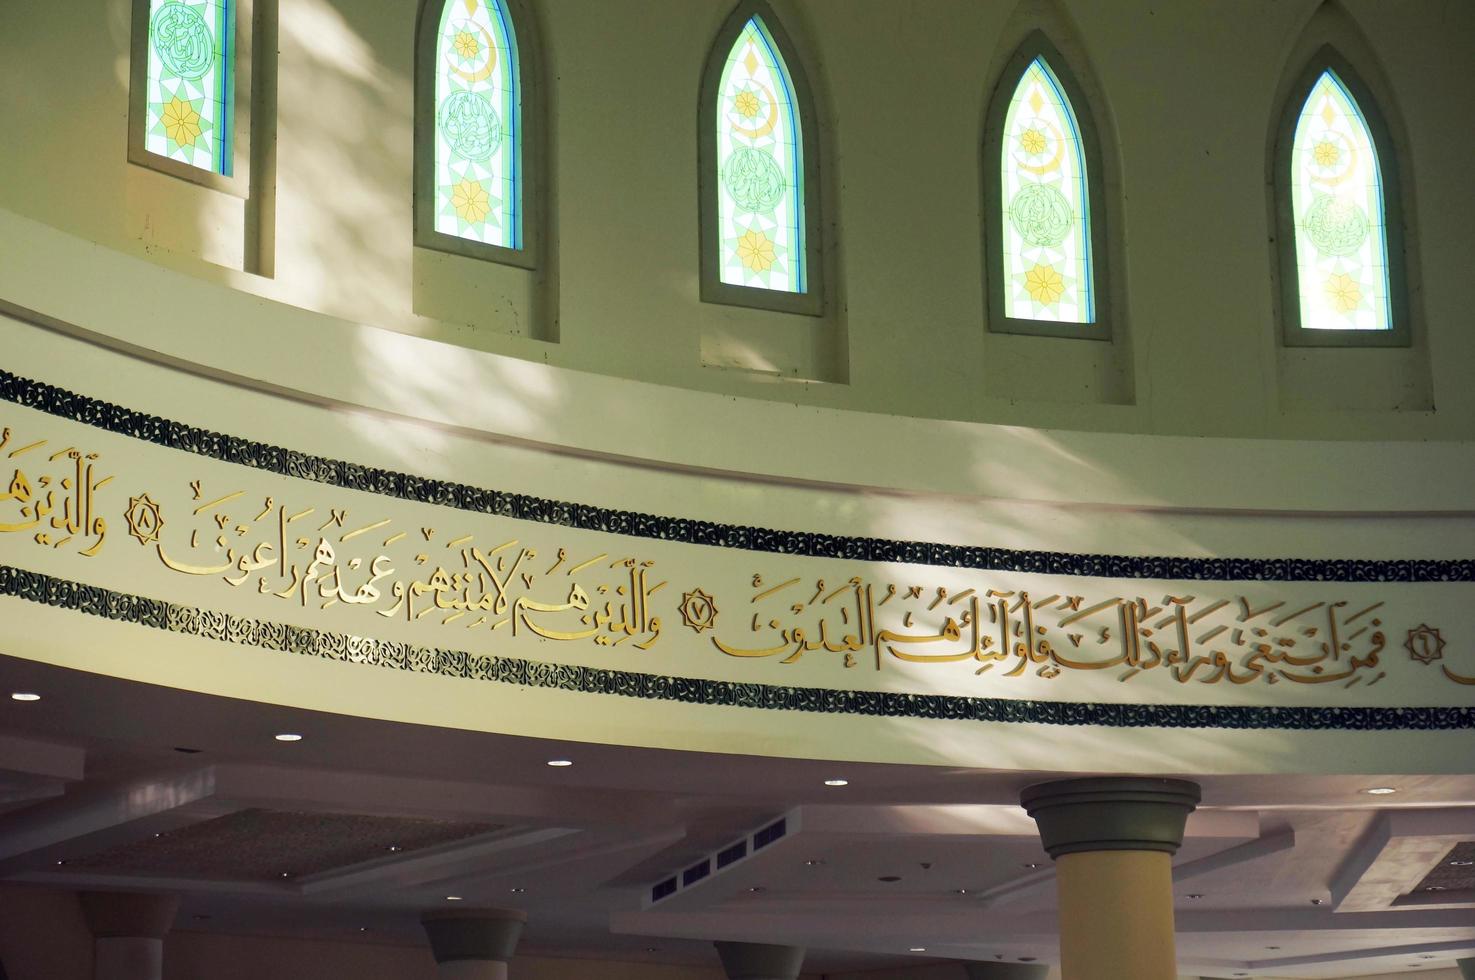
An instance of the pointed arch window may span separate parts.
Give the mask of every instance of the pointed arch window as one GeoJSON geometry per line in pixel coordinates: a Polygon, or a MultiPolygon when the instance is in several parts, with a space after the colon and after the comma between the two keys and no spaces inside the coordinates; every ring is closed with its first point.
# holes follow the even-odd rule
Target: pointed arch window
{"type": "Polygon", "coordinates": [[[535,162],[526,134],[533,87],[528,84],[533,53],[530,18],[517,0],[425,0],[417,42],[416,165],[415,219],[417,244],[524,266],[534,265],[535,195],[529,175],[535,162]]]}
{"type": "Polygon", "coordinates": [[[1275,183],[1280,204],[1283,305],[1286,343],[1297,346],[1355,345],[1374,346],[1407,344],[1408,333],[1402,293],[1401,226],[1397,219],[1396,166],[1376,104],[1351,67],[1327,48],[1315,59],[1292,94],[1282,126],[1275,183]]]}
{"type": "Polygon", "coordinates": [[[131,60],[129,160],[183,178],[245,197],[249,156],[250,71],[249,40],[254,21],[251,0],[134,0],[131,60]]]}
{"type": "Polygon", "coordinates": [[[986,226],[990,254],[989,285],[991,327],[994,331],[1105,339],[1110,336],[1104,295],[1099,149],[1084,98],[1057,51],[1040,35],[1033,36],[1017,53],[1002,77],[991,107],[985,140],[986,226]]]}
{"type": "Polygon", "coordinates": [[[702,291],[704,300],[819,315],[823,308],[819,221],[818,154],[814,114],[803,69],[778,19],[764,2],[741,3],[717,37],[703,79],[699,119],[702,202],[701,255],[702,291]]]}

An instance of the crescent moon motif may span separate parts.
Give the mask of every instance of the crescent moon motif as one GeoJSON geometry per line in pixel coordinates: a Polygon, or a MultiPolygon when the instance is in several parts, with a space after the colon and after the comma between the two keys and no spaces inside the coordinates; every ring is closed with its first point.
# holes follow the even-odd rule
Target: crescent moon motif
{"type": "Polygon", "coordinates": [[[487,28],[473,22],[461,21],[451,26],[452,35],[447,47],[446,57],[451,73],[471,83],[481,82],[492,75],[497,63],[497,52],[487,28]],[[480,35],[480,42],[486,54],[486,64],[474,70],[468,70],[457,63],[454,47],[454,33],[473,29],[480,35]]]}
{"type": "Polygon", "coordinates": [[[1039,175],[1045,174],[1059,169],[1065,150],[1065,140],[1057,127],[1051,122],[1047,120],[1036,118],[1027,121],[1024,126],[1030,128],[1039,128],[1048,130],[1047,138],[1053,140],[1055,147],[1055,152],[1052,158],[1044,164],[1032,164],[1020,159],[1016,151],[1015,159],[1022,170],[1039,175]]]}
{"type": "Polygon", "coordinates": [[[750,79],[749,83],[761,90],[766,100],[768,110],[765,121],[756,128],[745,127],[731,120],[731,115],[729,111],[729,120],[732,131],[747,138],[755,140],[768,135],[774,131],[778,121],[778,107],[777,102],[771,90],[756,79],[750,79]]]}

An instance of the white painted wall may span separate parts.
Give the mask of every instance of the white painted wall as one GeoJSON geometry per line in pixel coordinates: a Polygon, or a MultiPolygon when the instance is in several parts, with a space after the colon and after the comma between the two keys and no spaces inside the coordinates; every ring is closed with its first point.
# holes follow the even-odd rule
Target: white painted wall
{"type": "MultiPolygon", "coordinates": [[[[923,417],[1136,433],[1410,440],[1468,438],[1475,433],[1475,391],[1466,381],[1475,353],[1465,289],[1475,196],[1461,192],[1475,132],[1449,123],[1450,110],[1475,98],[1466,55],[1475,8],[1458,0],[1347,0],[1405,121],[1427,332],[1412,351],[1278,351],[1273,327],[1265,169],[1274,98],[1315,0],[1185,4],[1140,0],[1060,0],[1061,45],[1086,57],[1121,179],[1113,200],[1126,250],[1127,327],[1112,359],[1081,343],[987,334],[984,327],[977,146],[985,99],[1020,22],[1011,0],[787,0],[779,6],[813,56],[812,75],[822,84],[837,241],[837,304],[823,321],[716,306],[696,300],[695,87],[708,42],[728,10],[726,0],[607,0],[592,17],[586,0],[536,2],[547,55],[555,261],[543,285],[520,271],[414,249],[410,235],[412,1],[280,0],[279,98],[257,115],[278,136],[271,178],[248,203],[125,162],[128,0],[82,0],[77,4],[9,3],[0,15],[0,159],[0,207],[78,236],[65,272],[43,283],[56,300],[83,284],[99,248],[137,255],[201,281],[368,325],[578,370],[773,401],[923,417]],[[264,229],[271,276],[249,274],[248,237],[264,229]]],[[[151,304],[179,335],[200,334],[252,361],[253,339],[161,296],[124,290],[114,299],[151,304]]],[[[325,362],[347,353],[305,338],[290,357],[325,362]]],[[[12,256],[27,250],[25,234],[5,238],[12,256]]]]}

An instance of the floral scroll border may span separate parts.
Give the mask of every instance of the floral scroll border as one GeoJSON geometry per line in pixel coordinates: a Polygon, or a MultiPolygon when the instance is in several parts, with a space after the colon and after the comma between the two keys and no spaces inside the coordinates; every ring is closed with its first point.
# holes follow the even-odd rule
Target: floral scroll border
{"type": "Polygon", "coordinates": [[[1465,731],[1475,729],[1475,706],[1367,707],[1225,706],[1083,703],[800,687],[679,677],[479,654],[296,626],[137,596],[0,564],[0,595],[143,627],[262,649],[399,670],[576,693],[614,695],[644,700],[842,715],[1123,728],[1225,729],[1246,730],[1465,731]]]}
{"type": "Polygon", "coordinates": [[[523,521],[643,538],[785,555],[1038,574],[1128,579],[1357,583],[1475,582],[1475,559],[1391,559],[1213,558],[1084,554],[857,537],[746,526],[639,513],[471,486],[316,456],[214,432],[86,396],[0,370],[0,400],[96,428],[204,457],[337,487],[523,521]]]}

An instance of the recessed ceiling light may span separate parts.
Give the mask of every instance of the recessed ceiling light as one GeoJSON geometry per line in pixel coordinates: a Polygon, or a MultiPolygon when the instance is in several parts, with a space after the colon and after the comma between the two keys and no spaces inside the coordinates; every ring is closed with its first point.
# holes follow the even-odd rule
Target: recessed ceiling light
{"type": "Polygon", "coordinates": [[[1446,890],[1444,886],[1436,885],[1429,885],[1431,886],[1426,886],[1424,890],[1430,892],[1440,892],[1446,890]]]}
{"type": "Polygon", "coordinates": [[[926,947],[911,947],[908,951],[915,953],[920,953],[926,951],[926,947]]]}
{"type": "Polygon", "coordinates": [[[848,780],[839,778],[825,780],[824,785],[832,787],[841,787],[849,785],[848,780]]]}
{"type": "Polygon", "coordinates": [[[10,695],[12,700],[20,702],[31,702],[38,701],[42,698],[39,694],[32,692],[14,692],[10,695]]]}
{"type": "Polygon", "coordinates": [[[526,891],[525,887],[518,886],[510,888],[510,893],[518,894],[525,893],[526,891]]]}
{"type": "Polygon", "coordinates": [[[1468,867],[1475,866],[1475,860],[1451,860],[1448,864],[1452,867],[1468,867]]]}
{"type": "Polygon", "coordinates": [[[659,951],[659,947],[650,946],[652,947],[645,947],[645,952],[650,953],[654,953],[659,951]]]}
{"type": "Polygon", "coordinates": [[[560,768],[573,766],[573,762],[571,760],[563,759],[548,760],[546,764],[550,767],[560,768]]]}
{"type": "Polygon", "coordinates": [[[284,879],[291,878],[293,874],[285,871],[280,873],[279,877],[284,879]]]}
{"type": "Polygon", "coordinates": [[[1036,869],[1042,866],[1042,863],[1032,862],[1028,862],[1021,866],[1027,869],[1036,869]]]}
{"type": "Polygon", "coordinates": [[[804,862],[806,866],[814,867],[824,865],[826,862],[822,859],[809,859],[804,862]]]}
{"type": "Polygon", "coordinates": [[[461,901],[463,900],[462,896],[452,895],[448,895],[444,897],[446,901],[461,901]]]}
{"type": "Polygon", "coordinates": [[[877,877],[877,880],[884,883],[895,883],[902,880],[900,876],[890,875],[877,877]]]}
{"type": "Polygon", "coordinates": [[[1196,900],[1204,898],[1204,894],[1198,893],[1189,893],[1186,897],[1191,900],[1196,900]]]}
{"type": "Polygon", "coordinates": [[[386,850],[391,853],[400,852],[403,848],[397,844],[391,844],[387,846],[386,850]]]}
{"type": "Polygon", "coordinates": [[[965,895],[969,894],[969,890],[965,888],[959,888],[955,890],[955,894],[961,895],[965,895]]]}
{"type": "Polygon", "coordinates": [[[766,891],[766,888],[762,886],[751,886],[746,889],[750,893],[761,893],[766,891]]]}
{"type": "Polygon", "coordinates": [[[1385,787],[1375,787],[1362,790],[1365,795],[1390,795],[1398,792],[1397,788],[1383,786],[1385,787]]]}
{"type": "Polygon", "coordinates": [[[1318,906],[1324,904],[1324,899],[1318,898],[1314,898],[1310,900],[1311,904],[1318,906]]]}
{"type": "Polygon", "coordinates": [[[303,737],[301,734],[293,733],[280,733],[274,736],[275,740],[282,742],[294,742],[301,741],[303,737]]]}
{"type": "Polygon", "coordinates": [[[67,863],[65,859],[59,859],[55,861],[55,866],[61,866],[67,863]]]}

